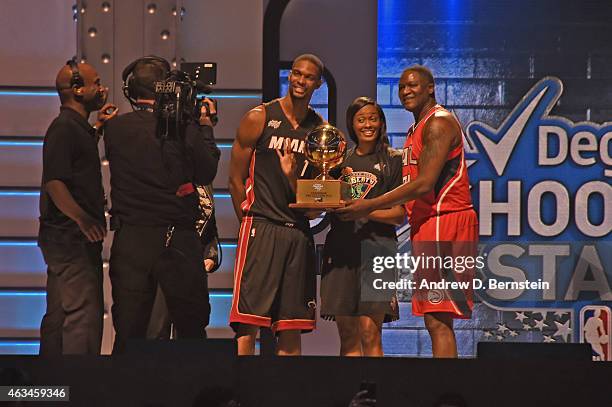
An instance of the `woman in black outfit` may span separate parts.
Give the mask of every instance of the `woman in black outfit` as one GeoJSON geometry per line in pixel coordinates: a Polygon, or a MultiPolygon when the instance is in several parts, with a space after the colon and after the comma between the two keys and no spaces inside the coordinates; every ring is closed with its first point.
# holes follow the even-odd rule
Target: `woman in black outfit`
{"type": "MultiPolygon", "coordinates": [[[[321,314],[324,318],[336,320],[341,342],[340,356],[383,356],[382,341],[382,323],[398,319],[398,307],[395,291],[373,289],[373,280],[395,281],[395,270],[380,274],[373,273],[372,256],[388,255],[393,256],[396,251],[396,226],[404,222],[405,215],[404,208],[400,205],[387,209],[374,211],[367,218],[345,222],[331,214],[331,229],[327,236],[324,250],[321,289],[321,314]]],[[[386,130],[386,120],[381,108],[372,98],[358,97],[347,109],[347,127],[351,138],[357,145],[348,152],[345,161],[331,173],[350,184],[353,199],[370,199],[383,194],[400,185],[402,181],[402,160],[401,151],[390,148],[386,130]]]]}

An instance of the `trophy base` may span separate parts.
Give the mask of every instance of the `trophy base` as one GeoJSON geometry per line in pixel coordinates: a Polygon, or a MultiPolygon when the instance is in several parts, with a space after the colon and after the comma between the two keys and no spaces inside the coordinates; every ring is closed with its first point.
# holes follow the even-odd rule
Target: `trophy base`
{"type": "Polygon", "coordinates": [[[330,209],[339,208],[345,206],[345,202],[349,200],[351,196],[350,185],[344,181],[336,180],[298,180],[297,184],[296,203],[288,205],[290,208],[309,209],[330,209]]]}
{"type": "Polygon", "coordinates": [[[341,202],[337,203],[292,203],[288,206],[293,209],[306,209],[304,210],[313,209],[335,209],[343,207],[346,205],[345,202],[341,202]]]}

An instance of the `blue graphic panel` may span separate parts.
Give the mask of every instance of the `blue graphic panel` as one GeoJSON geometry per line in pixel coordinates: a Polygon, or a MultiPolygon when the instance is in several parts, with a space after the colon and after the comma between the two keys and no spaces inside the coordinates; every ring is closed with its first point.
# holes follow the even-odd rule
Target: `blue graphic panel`
{"type": "MultiPolygon", "coordinates": [[[[553,343],[587,342],[592,344],[595,358],[610,360],[609,328],[597,338],[593,332],[588,340],[583,336],[597,321],[593,309],[600,310],[602,323],[607,328],[612,302],[612,249],[612,81],[612,58],[607,44],[598,38],[611,38],[612,28],[601,23],[605,3],[577,15],[547,2],[516,1],[467,2],[452,0],[434,0],[426,4],[413,0],[378,0],[378,55],[377,98],[384,109],[393,146],[402,148],[407,130],[415,119],[399,102],[397,84],[403,69],[420,63],[431,69],[435,78],[436,100],[457,115],[465,132],[465,148],[474,204],[479,216],[482,253],[488,256],[485,268],[479,276],[485,282],[495,279],[504,283],[518,283],[541,280],[552,284],[550,288],[481,290],[477,293],[480,301],[469,324],[460,329],[473,329],[474,341],[521,341],[553,343]],[[578,22],[580,30],[571,29],[578,22]]],[[[423,345],[411,343],[420,338],[416,333],[402,335],[395,330],[418,331],[423,329],[415,317],[391,324],[384,337],[386,353],[425,356],[423,345]]]]}

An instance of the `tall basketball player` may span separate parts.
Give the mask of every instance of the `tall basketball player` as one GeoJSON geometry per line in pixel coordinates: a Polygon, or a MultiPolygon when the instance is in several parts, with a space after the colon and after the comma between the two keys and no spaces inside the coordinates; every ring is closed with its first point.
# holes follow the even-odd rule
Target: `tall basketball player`
{"type": "Polygon", "coordinates": [[[259,327],[270,327],[277,336],[276,353],[280,355],[301,355],[301,333],[313,330],[315,325],[316,287],[314,253],[314,246],[307,219],[302,212],[292,210],[287,206],[295,200],[294,184],[296,179],[311,172],[304,155],[304,140],[308,131],[323,123],[323,119],[309,106],[313,92],[322,85],[323,64],[319,58],[305,53],[294,60],[289,76],[289,86],[286,96],[256,107],[248,112],[241,121],[232,149],[229,186],[235,211],[241,222],[234,274],[234,293],[229,322],[236,332],[239,356],[254,354],[256,334],[259,327]],[[285,173],[288,166],[294,169],[292,174],[285,173]]]}

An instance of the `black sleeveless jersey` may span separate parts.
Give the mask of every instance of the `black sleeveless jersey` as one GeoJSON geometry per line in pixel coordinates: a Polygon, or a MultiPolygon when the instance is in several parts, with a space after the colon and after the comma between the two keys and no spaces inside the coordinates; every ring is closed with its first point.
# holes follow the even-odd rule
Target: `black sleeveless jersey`
{"type": "MultiPolygon", "coordinates": [[[[332,170],[331,174],[348,183],[351,187],[352,199],[370,199],[375,198],[401,185],[402,181],[402,152],[388,147],[387,152],[388,173],[384,168],[386,164],[380,161],[376,153],[364,155],[358,155],[353,148],[348,152],[345,160],[337,167],[332,170]]],[[[395,226],[372,220],[342,221],[332,214],[331,219],[331,229],[327,235],[327,240],[336,250],[341,248],[352,254],[358,253],[361,242],[367,239],[374,241],[380,241],[384,239],[396,240],[396,230],[395,226]]]]}
{"type": "Polygon", "coordinates": [[[251,159],[249,170],[249,177],[246,182],[246,199],[241,206],[246,216],[250,216],[289,226],[305,226],[309,224],[302,212],[292,210],[288,205],[295,202],[295,196],[286,177],[281,170],[279,159],[275,150],[284,150],[285,143],[289,143],[296,157],[298,174],[300,178],[311,176],[311,167],[305,159],[304,150],[306,133],[324,122],[311,107],[306,116],[295,130],[283,112],[278,99],[263,104],[265,110],[265,127],[257,143],[251,159]]]}

